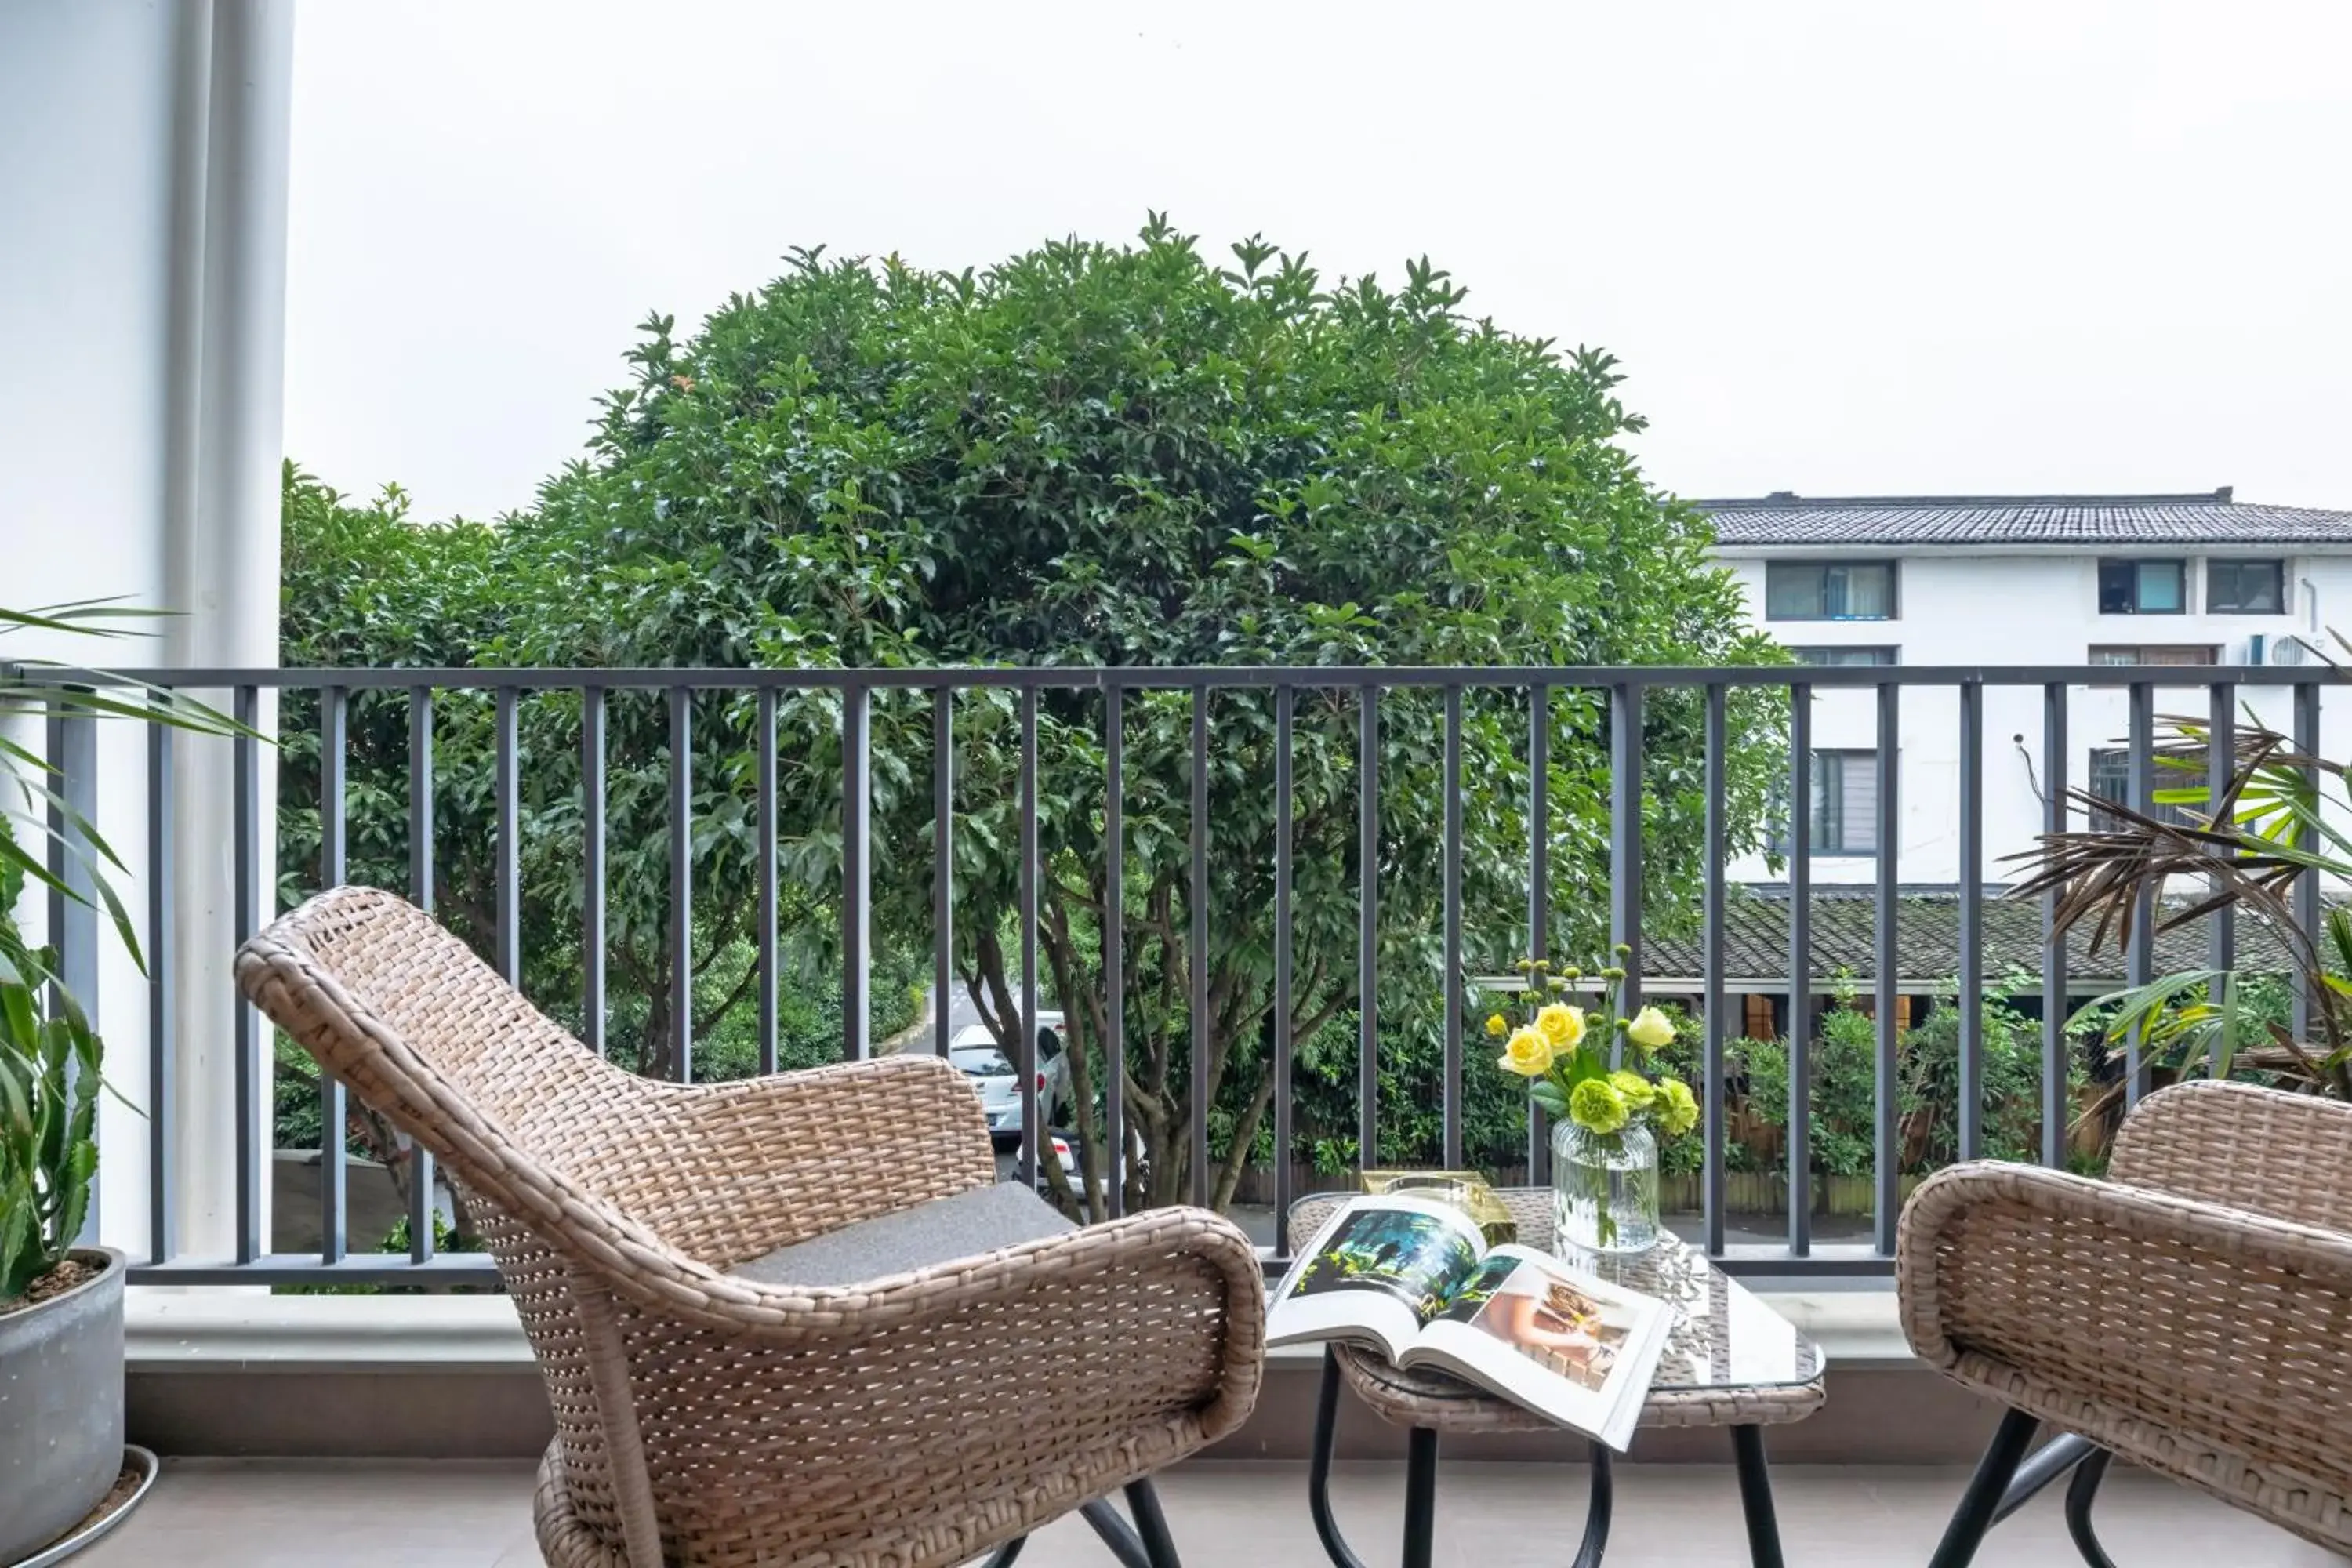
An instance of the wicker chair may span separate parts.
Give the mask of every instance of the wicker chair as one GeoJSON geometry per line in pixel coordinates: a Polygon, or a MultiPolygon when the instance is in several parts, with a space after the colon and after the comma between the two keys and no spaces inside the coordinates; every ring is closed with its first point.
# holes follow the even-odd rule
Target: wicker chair
{"type": "Polygon", "coordinates": [[[994,1547],[1001,1564],[1037,1524],[1081,1509],[1128,1563],[1174,1563],[1148,1476],[1234,1428],[1253,1407],[1262,1364],[1263,1291],[1259,1263],[1243,1233],[1214,1214],[1167,1208],[1079,1230],[1023,1189],[1000,1185],[978,1100],[959,1073],[929,1055],[883,1058],[747,1081],[689,1087],[649,1081],[606,1064],[567,1036],[427,916],[385,892],[341,888],[307,902],[244,946],[236,963],[240,989],[357,1097],[431,1152],[472,1200],[539,1362],[556,1422],[534,1501],[544,1559],[561,1568],[957,1563],[994,1547]],[[1141,1542],[1102,1499],[1127,1486],[1141,1542]]]}
{"type": "Polygon", "coordinates": [[[2068,1468],[2067,1524],[2087,1561],[2105,1565],[2089,1521],[2099,1477],[2115,1456],[2200,1489],[2342,1553],[2352,1550],[2352,1106],[2223,1081],[2195,1081],[2151,1094],[2124,1121],[2106,1182],[2028,1166],[1979,1163],[1948,1169],[1921,1184],[1901,1216],[1897,1279],[1905,1330],[1916,1352],[1958,1382],[2011,1406],[1933,1561],[1937,1568],[1967,1564],[1992,1523],[2068,1468]],[[2026,1457],[2037,1423],[2069,1433],[2026,1457]]]}

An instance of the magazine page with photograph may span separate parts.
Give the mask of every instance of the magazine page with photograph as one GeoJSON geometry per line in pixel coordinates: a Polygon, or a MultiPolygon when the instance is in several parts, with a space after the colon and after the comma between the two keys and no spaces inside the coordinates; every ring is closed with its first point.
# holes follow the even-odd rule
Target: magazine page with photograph
{"type": "Polygon", "coordinates": [[[1431,1367],[1458,1377],[1622,1450],[1630,1440],[1672,1324],[1672,1309],[1654,1298],[1574,1274],[1549,1255],[1513,1244],[1488,1248],[1476,1222],[1452,1203],[1391,1193],[1353,1199],[1327,1222],[1273,1294],[1267,1322],[1268,1345],[1333,1340],[1364,1344],[1401,1367],[1431,1367]]]}
{"type": "Polygon", "coordinates": [[[1266,1321],[1269,1346],[1312,1341],[1345,1340],[1370,1344],[1395,1362],[1477,1269],[1486,1247],[1477,1224],[1458,1207],[1444,1202],[1400,1194],[1356,1199],[1341,1208],[1310,1243],[1274,1293],[1266,1321]]]}
{"type": "Polygon", "coordinates": [[[1670,1309],[1656,1300],[1568,1272],[1556,1259],[1528,1248],[1509,1245],[1494,1249],[1427,1321],[1397,1363],[1403,1367],[1433,1366],[1469,1381],[1622,1451],[1628,1447],[1672,1324],[1670,1309]]]}

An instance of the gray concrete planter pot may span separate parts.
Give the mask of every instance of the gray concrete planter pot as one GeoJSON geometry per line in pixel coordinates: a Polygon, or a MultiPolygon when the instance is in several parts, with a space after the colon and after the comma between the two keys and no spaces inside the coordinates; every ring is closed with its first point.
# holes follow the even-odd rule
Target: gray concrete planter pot
{"type": "Polygon", "coordinates": [[[80,1249],[73,1256],[105,1266],[102,1273],[63,1294],[0,1318],[0,1564],[18,1563],[74,1528],[106,1494],[121,1470],[124,1448],[123,1255],[110,1249],[80,1249]]]}

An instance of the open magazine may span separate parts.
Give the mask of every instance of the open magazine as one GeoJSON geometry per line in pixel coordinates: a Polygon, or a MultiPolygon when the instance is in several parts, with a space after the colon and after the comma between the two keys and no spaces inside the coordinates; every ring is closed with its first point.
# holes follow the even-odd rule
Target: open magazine
{"type": "Polygon", "coordinates": [[[1345,1205],[1316,1237],[1278,1287],[1268,1312],[1268,1344],[1342,1340],[1375,1348],[1398,1366],[1438,1368],[1622,1451],[1629,1444],[1673,1321],[1671,1308],[1653,1298],[1572,1273],[1549,1254],[1517,1245],[1487,1246],[1475,1220],[1444,1202],[1394,1194],[1360,1197],[1345,1205]]]}

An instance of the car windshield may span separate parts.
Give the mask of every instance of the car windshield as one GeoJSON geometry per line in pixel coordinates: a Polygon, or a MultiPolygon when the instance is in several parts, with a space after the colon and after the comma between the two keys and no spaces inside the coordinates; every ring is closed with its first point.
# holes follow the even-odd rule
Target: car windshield
{"type": "Polygon", "coordinates": [[[1014,1068],[996,1046],[956,1047],[950,1053],[952,1064],[967,1075],[975,1078],[986,1078],[1012,1076],[1014,1068]]]}

